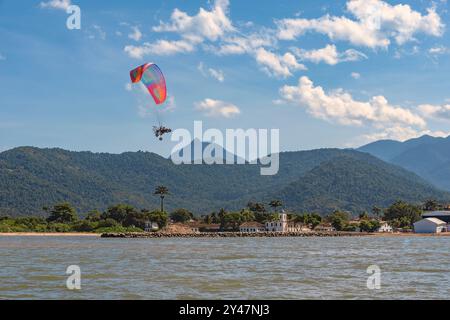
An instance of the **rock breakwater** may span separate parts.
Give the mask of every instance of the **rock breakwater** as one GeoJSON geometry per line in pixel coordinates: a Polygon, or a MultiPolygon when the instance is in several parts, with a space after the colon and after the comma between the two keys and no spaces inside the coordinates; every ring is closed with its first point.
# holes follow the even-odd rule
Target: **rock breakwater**
{"type": "Polygon", "coordinates": [[[370,233],[354,232],[301,232],[303,233],[295,232],[288,232],[284,233],[280,232],[262,232],[252,233],[230,232],[211,232],[189,233],[190,234],[181,233],[148,232],[147,232],[142,233],[105,233],[100,236],[103,238],[233,238],[256,237],[332,237],[355,236],[361,236],[374,235],[370,233]]]}

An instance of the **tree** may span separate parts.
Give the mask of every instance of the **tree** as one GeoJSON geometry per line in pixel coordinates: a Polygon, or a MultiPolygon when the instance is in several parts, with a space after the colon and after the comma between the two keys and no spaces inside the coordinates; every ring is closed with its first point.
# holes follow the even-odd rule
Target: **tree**
{"type": "Polygon", "coordinates": [[[303,213],[305,214],[297,215],[294,219],[295,221],[299,223],[302,223],[311,227],[311,229],[315,229],[322,221],[322,217],[319,215],[315,213],[310,214],[308,213],[303,213]]]}
{"type": "Polygon", "coordinates": [[[183,223],[187,222],[192,219],[193,219],[193,214],[189,211],[187,209],[181,208],[179,209],[177,209],[170,214],[170,218],[175,222],[179,222],[183,223]]]}
{"type": "Polygon", "coordinates": [[[322,221],[322,217],[319,215],[315,213],[311,213],[309,219],[309,223],[312,229],[314,230],[322,221]]]}
{"type": "Polygon", "coordinates": [[[261,203],[255,202],[249,202],[247,205],[247,207],[250,211],[255,212],[263,213],[266,212],[265,205],[261,203]]]}
{"type": "Polygon", "coordinates": [[[110,218],[106,218],[108,219],[100,220],[98,223],[98,228],[110,228],[119,226],[119,223],[115,220],[110,218]]]}
{"type": "Polygon", "coordinates": [[[240,213],[236,212],[231,212],[233,213],[226,213],[223,218],[223,224],[224,228],[230,228],[235,231],[238,230],[240,225],[243,221],[242,216],[240,213]]]}
{"type": "Polygon", "coordinates": [[[373,232],[377,231],[380,227],[381,225],[379,221],[375,220],[362,220],[359,225],[360,230],[363,232],[373,232]]]}
{"type": "Polygon", "coordinates": [[[86,220],[92,222],[97,222],[101,220],[101,213],[97,210],[91,210],[93,211],[89,211],[85,219],[86,220]]]}
{"type": "Polygon", "coordinates": [[[154,195],[159,195],[160,199],[160,211],[163,212],[164,212],[164,200],[165,196],[169,194],[169,191],[167,187],[163,186],[157,186],[155,189],[154,195]]]}
{"type": "Polygon", "coordinates": [[[136,210],[132,210],[132,211],[127,212],[126,216],[122,223],[122,226],[127,227],[136,227],[142,229],[146,228],[145,227],[145,223],[147,219],[146,216],[147,211],[145,210],[141,210],[141,212],[137,212],[136,210]]]}
{"type": "Polygon", "coordinates": [[[425,211],[434,211],[438,209],[439,208],[439,204],[436,200],[432,199],[429,199],[425,201],[423,207],[425,211]]]}
{"type": "Polygon", "coordinates": [[[166,226],[168,222],[168,216],[166,212],[162,211],[151,211],[153,212],[149,212],[145,213],[145,215],[146,219],[152,222],[154,222],[158,224],[159,228],[162,228],[166,226]]]}
{"type": "Polygon", "coordinates": [[[382,209],[377,206],[373,206],[372,211],[373,215],[378,219],[381,217],[382,209]]]}
{"type": "Polygon", "coordinates": [[[218,215],[218,219],[221,226],[220,227],[220,228],[222,231],[225,226],[225,219],[224,221],[225,216],[227,213],[224,208],[221,208],[219,211],[218,215]]]}
{"type": "Polygon", "coordinates": [[[86,220],[82,220],[74,224],[72,228],[74,231],[81,232],[92,232],[98,225],[97,223],[86,220]]]}
{"type": "Polygon", "coordinates": [[[214,212],[212,212],[211,215],[211,223],[216,223],[214,224],[220,223],[220,219],[218,218],[216,213],[214,212]]]}
{"type": "Polygon", "coordinates": [[[255,217],[255,220],[260,223],[263,223],[269,220],[270,220],[269,214],[267,212],[264,204],[256,202],[249,202],[247,205],[247,207],[250,211],[254,213],[255,217]]]}
{"type": "Polygon", "coordinates": [[[132,206],[124,204],[119,204],[108,208],[107,211],[102,214],[101,217],[103,220],[108,219],[112,219],[116,221],[121,224],[126,220],[128,216],[135,213],[136,209],[132,206]]]}
{"type": "Polygon", "coordinates": [[[347,225],[349,221],[349,217],[348,213],[337,210],[338,211],[333,212],[329,217],[330,222],[333,227],[338,231],[344,230],[347,225]]]}
{"type": "Polygon", "coordinates": [[[213,220],[211,215],[205,215],[203,218],[203,222],[207,224],[211,224],[213,220]]]}
{"type": "Polygon", "coordinates": [[[74,222],[78,220],[78,215],[77,217],[76,211],[69,203],[65,202],[64,203],[56,204],[53,208],[50,213],[50,215],[47,219],[47,222],[52,223],[70,223],[74,222]]]}
{"type": "Polygon", "coordinates": [[[276,212],[278,207],[282,207],[283,205],[281,201],[279,200],[272,200],[269,204],[270,207],[276,212]]]}
{"type": "Polygon", "coordinates": [[[369,215],[368,213],[364,211],[364,213],[363,211],[360,215],[359,213],[359,219],[362,220],[369,220],[369,215]]]}
{"type": "Polygon", "coordinates": [[[394,225],[398,227],[411,227],[413,223],[421,219],[422,211],[420,207],[407,203],[403,201],[399,200],[386,209],[385,213],[385,217],[387,221],[395,221],[394,225]]]}
{"type": "Polygon", "coordinates": [[[242,217],[243,222],[246,222],[255,221],[255,214],[251,211],[247,209],[242,209],[240,213],[242,217]]]}

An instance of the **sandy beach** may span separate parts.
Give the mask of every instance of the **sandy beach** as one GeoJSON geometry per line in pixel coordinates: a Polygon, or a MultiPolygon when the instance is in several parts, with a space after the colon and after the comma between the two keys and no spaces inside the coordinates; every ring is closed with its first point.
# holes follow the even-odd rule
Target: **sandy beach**
{"type": "Polygon", "coordinates": [[[100,237],[101,235],[102,234],[92,233],[35,233],[27,232],[25,233],[0,233],[0,237],[4,237],[25,236],[38,236],[43,237],[41,236],[52,237],[77,237],[81,236],[96,237],[100,237]]]}

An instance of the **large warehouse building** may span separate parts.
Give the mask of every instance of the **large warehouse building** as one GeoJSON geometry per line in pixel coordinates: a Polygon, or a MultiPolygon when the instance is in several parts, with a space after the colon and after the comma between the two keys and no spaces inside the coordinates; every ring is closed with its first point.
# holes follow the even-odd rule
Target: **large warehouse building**
{"type": "Polygon", "coordinates": [[[414,232],[417,233],[437,233],[446,232],[447,230],[447,223],[439,219],[435,218],[426,218],[414,223],[414,232]]]}

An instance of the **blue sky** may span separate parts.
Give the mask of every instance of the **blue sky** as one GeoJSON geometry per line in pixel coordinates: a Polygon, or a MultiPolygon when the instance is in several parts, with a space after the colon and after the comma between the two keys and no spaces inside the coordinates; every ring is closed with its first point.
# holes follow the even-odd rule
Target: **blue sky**
{"type": "Polygon", "coordinates": [[[26,145],[118,153],[126,151],[147,150],[166,155],[173,145],[169,142],[159,142],[152,135],[151,129],[159,120],[171,127],[193,129],[193,120],[202,120],[205,128],[280,128],[281,150],[287,150],[357,146],[373,140],[389,138],[402,140],[424,134],[447,136],[450,132],[450,49],[448,4],[445,0],[393,1],[365,0],[331,1],[255,1],[107,1],[66,0],[34,1],[0,0],[0,150],[26,145]],[[129,70],[150,60],[158,64],[166,76],[169,98],[162,112],[156,112],[151,97],[136,86],[129,86],[129,70]],[[81,8],[81,30],[68,30],[66,7],[73,4],[81,8]]]}

